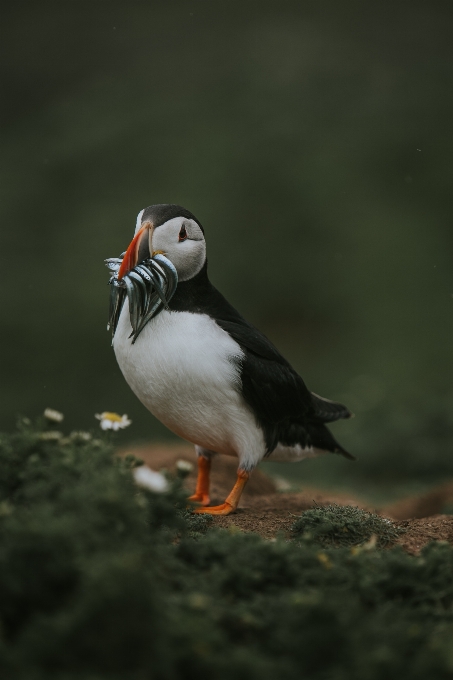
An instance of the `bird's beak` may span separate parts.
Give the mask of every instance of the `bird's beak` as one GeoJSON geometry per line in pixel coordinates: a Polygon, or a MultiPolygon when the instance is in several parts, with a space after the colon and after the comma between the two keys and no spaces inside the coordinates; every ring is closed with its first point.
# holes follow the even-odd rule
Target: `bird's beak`
{"type": "Polygon", "coordinates": [[[149,246],[153,229],[153,226],[151,222],[145,222],[137,232],[129,246],[123,258],[118,274],[118,280],[120,280],[130,271],[136,266],[138,262],[150,257],[149,246]]]}

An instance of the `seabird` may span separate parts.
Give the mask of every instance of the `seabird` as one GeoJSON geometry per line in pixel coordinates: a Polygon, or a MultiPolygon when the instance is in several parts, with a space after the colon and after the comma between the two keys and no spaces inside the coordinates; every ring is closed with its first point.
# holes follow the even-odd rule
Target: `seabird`
{"type": "Polygon", "coordinates": [[[131,389],[152,414],[177,435],[194,444],[198,457],[198,475],[196,491],[189,499],[199,504],[195,512],[226,515],[236,510],[243,489],[253,469],[262,460],[297,461],[330,452],[354,459],[334,438],[325,424],[352,416],[347,407],[310,392],[302,379],[268,339],[250,323],[246,321],[211,283],[208,277],[204,229],[198,219],[183,207],[172,204],[157,204],[142,210],[138,216],[134,238],[122,257],[106,260],[111,272],[110,328],[113,334],[112,344],[120,368],[131,389]],[[209,479],[212,456],[219,453],[238,457],[237,481],[223,504],[210,507],[209,479]]]}

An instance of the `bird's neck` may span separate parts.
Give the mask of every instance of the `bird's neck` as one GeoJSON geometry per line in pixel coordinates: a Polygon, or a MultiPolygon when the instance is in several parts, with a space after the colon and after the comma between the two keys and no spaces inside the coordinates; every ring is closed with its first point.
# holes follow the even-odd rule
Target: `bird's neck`
{"type": "Polygon", "coordinates": [[[209,280],[207,270],[207,259],[199,273],[191,279],[178,283],[176,290],[169,304],[170,311],[196,311],[202,307],[204,299],[208,295],[212,285],[209,280]]]}

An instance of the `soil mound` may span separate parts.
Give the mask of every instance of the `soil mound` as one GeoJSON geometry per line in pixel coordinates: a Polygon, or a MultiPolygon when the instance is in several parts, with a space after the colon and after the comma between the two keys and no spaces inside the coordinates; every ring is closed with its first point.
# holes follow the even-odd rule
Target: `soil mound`
{"type": "MultiPolygon", "coordinates": [[[[453,502],[453,482],[449,482],[423,495],[410,497],[382,508],[371,507],[359,499],[346,494],[327,493],[318,489],[306,489],[301,492],[291,493],[278,490],[276,482],[257,468],[253,474],[245,490],[238,510],[230,516],[214,516],[214,526],[257,533],[268,540],[280,535],[287,535],[296,518],[304,511],[319,505],[335,504],[356,506],[389,517],[405,530],[396,542],[410,553],[417,554],[423,546],[432,541],[446,541],[453,544],[453,515],[440,513],[453,502]]],[[[161,445],[155,444],[130,448],[123,452],[138,457],[154,470],[166,469],[175,473],[177,461],[184,460],[194,465],[185,482],[189,492],[194,492],[197,474],[197,459],[192,446],[184,444],[161,445]]],[[[211,476],[211,498],[213,504],[222,503],[231,490],[236,478],[237,459],[219,455],[213,461],[211,476]]]]}
{"type": "Polygon", "coordinates": [[[386,507],[386,511],[393,519],[423,518],[444,513],[447,509],[453,513],[453,482],[451,481],[434,488],[425,494],[415,496],[411,496],[386,507]]]}

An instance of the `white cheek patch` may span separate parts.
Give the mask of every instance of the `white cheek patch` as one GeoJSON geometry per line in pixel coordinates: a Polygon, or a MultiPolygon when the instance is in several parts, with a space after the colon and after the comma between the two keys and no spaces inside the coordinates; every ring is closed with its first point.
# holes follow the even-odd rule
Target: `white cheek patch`
{"type": "Polygon", "coordinates": [[[206,246],[203,234],[199,226],[192,220],[181,217],[176,217],[155,228],[152,237],[152,248],[153,252],[158,251],[162,252],[174,265],[177,269],[179,281],[186,281],[192,278],[198,274],[204,265],[206,258],[206,246]],[[180,229],[185,226],[188,238],[179,242],[179,235],[180,229]]]}
{"type": "Polygon", "coordinates": [[[184,220],[183,224],[186,226],[187,235],[189,239],[197,241],[204,241],[204,236],[202,231],[198,224],[192,220],[184,220]]]}
{"type": "Polygon", "coordinates": [[[206,250],[204,241],[193,241],[189,240],[180,244],[179,252],[175,253],[173,262],[178,272],[178,277],[180,281],[185,281],[191,279],[199,273],[203,266],[206,258],[206,250]]]}

